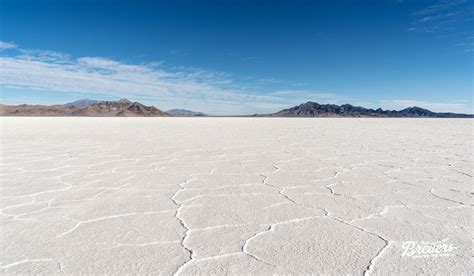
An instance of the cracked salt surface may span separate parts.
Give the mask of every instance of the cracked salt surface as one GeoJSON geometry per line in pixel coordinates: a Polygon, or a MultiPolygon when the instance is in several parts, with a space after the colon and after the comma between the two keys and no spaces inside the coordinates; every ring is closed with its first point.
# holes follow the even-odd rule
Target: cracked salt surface
{"type": "Polygon", "coordinates": [[[472,272],[471,245],[473,194],[473,121],[468,119],[332,119],[222,118],[2,118],[0,177],[2,184],[0,201],[1,219],[1,251],[0,270],[2,274],[161,274],[165,275],[224,274],[318,274],[322,273],[367,274],[468,274],[472,272]],[[448,256],[427,256],[416,258],[402,255],[406,241],[451,244],[457,249],[448,256]]]}

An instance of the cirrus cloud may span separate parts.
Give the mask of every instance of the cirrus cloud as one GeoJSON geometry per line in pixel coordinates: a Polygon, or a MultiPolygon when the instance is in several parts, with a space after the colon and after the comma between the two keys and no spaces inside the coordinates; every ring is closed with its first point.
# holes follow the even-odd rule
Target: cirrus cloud
{"type": "Polygon", "coordinates": [[[16,47],[18,46],[13,43],[6,42],[0,41],[0,51],[2,50],[11,49],[18,48],[16,47]]]}

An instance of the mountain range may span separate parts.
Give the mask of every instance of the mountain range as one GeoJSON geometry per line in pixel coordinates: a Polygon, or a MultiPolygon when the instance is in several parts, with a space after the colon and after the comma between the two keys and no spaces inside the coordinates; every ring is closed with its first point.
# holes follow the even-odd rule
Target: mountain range
{"type": "Polygon", "coordinates": [[[146,106],[138,102],[132,102],[126,99],[122,99],[117,101],[93,101],[87,99],[61,105],[53,105],[49,106],[43,105],[27,105],[25,104],[16,106],[0,105],[0,115],[5,116],[79,116],[102,117],[157,117],[170,116],[170,115],[153,106],[146,106]]]}
{"type": "MultiPolygon", "coordinates": [[[[15,106],[0,104],[0,116],[79,116],[102,117],[153,117],[176,116],[180,117],[201,116],[209,116],[201,112],[197,112],[183,109],[173,109],[165,112],[153,106],[147,106],[137,102],[132,102],[126,99],[114,101],[101,101],[86,99],[60,105],[30,105],[24,104],[15,106]]],[[[399,111],[393,110],[371,109],[355,106],[348,104],[341,105],[329,104],[320,104],[310,101],[299,105],[270,114],[256,114],[251,117],[378,117],[385,118],[389,117],[402,118],[474,118],[474,114],[439,113],[418,107],[410,107],[399,111]]]]}
{"type": "Polygon", "coordinates": [[[329,104],[318,104],[318,103],[310,101],[290,108],[285,109],[275,113],[262,115],[258,115],[256,116],[277,117],[394,117],[398,118],[409,117],[450,118],[473,118],[474,115],[470,114],[444,113],[439,113],[418,107],[411,107],[398,111],[395,110],[369,109],[348,104],[341,105],[329,104]]]}

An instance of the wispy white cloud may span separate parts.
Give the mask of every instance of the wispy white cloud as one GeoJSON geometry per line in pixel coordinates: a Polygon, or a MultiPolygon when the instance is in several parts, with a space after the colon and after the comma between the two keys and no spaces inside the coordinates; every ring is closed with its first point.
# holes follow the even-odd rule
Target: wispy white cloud
{"type": "Polygon", "coordinates": [[[0,85],[32,90],[80,94],[97,94],[106,96],[123,97],[145,101],[155,104],[163,109],[178,107],[195,108],[205,112],[225,114],[264,112],[273,112],[275,107],[289,106],[305,100],[310,94],[314,99],[322,96],[308,91],[267,92],[263,91],[247,90],[245,86],[236,83],[228,74],[207,70],[185,67],[164,67],[162,63],[132,64],[101,57],[82,57],[74,59],[68,54],[50,51],[38,50],[17,49],[15,54],[4,55],[0,57],[0,85]]]}
{"type": "Polygon", "coordinates": [[[445,13],[443,12],[449,11],[469,2],[469,0],[438,0],[437,2],[433,4],[428,6],[421,10],[414,13],[415,15],[428,17],[441,15],[445,13]]]}
{"type": "Polygon", "coordinates": [[[383,109],[396,110],[400,110],[405,108],[410,107],[416,106],[428,109],[432,111],[439,112],[452,112],[472,114],[474,113],[473,107],[471,102],[467,101],[438,102],[423,101],[407,99],[400,99],[396,100],[382,100],[375,106],[379,106],[383,109]]]}
{"type": "Polygon", "coordinates": [[[70,55],[65,53],[58,52],[45,50],[22,49],[18,49],[18,55],[16,55],[16,58],[26,60],[34,61],[49,62],[53,62],[58,64],[65,63],[69,63],[70,59],[70,55]]]}
{"type": "MultiPolygon", "coordinates": [[[[413,21],[407,31],[414,32],[435,33],[439,35],[448,36],[456,36],[456,39],[463,41],[468,37],[472,36],[472,25],[474,21],[474,1],[470,0],[440,0],[435,3],[423,9],[413,13],[413,21]]],[[[466,45],[465,49],[471,50],[473,45],[466,45]]]]}
{"type": "Polygon", "coordinates": [[[18,48],[16,47],[18,46],[13,43],[8,42],[0,41],[0,51],[2,50],[11,49],[18,48]]]}
{"type": "Polygon", "coordinates": [[[322,93],[304,89],[288,89],[284,90],[280,90],[274,91],[270,93],[269,94],[273,96],[288,97],[292,97],[303,98],[310,100],[322,100],[325,102],[336,103],[340,103],[340,102],[345,100],[349,100],[349,98],[340,96],[334,93],[322,93]]]}

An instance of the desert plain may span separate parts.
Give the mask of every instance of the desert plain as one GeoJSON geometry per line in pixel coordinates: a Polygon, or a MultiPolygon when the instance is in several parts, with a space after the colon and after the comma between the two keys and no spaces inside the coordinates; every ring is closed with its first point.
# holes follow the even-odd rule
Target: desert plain
{"type": "Polygon", "coordinates": [[[321,274],[325,273],[364,274],[469,274],[473,272],[472,253],[474,121],[470,119],[450,119],[234,118],[17,118],[1,118],[1,241],[0,273],[4,275],[17,274],[160,274],[164,275],[227,274],[321,274]]]}

